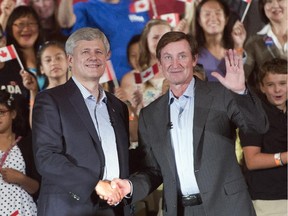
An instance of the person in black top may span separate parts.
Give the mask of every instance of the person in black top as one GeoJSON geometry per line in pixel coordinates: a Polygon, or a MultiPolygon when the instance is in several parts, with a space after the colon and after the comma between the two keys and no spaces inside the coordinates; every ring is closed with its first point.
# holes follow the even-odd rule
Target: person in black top
{"type": "Polygon", "coordinates": [[[247,181],[250,193],[257,215],[257,216],[268,215],[287,215],[287,60],[276,58],[263,63],[259,77],[261,90],[263,94],[261,98],[263,107],[268,117],[270,125],[268,131],[262,135],[245,135],[240,132],[240,138],[243,149],[246,166],[248,169],[244,171],[247,181]]]}

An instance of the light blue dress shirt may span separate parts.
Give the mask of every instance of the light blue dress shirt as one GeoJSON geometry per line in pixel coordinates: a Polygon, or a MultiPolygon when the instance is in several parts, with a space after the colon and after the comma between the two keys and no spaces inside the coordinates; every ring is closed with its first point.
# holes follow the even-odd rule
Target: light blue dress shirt
{"type": "Polygon", "coordinates": [[[71,77],[79,89],[83,97],[90,114],[91,118],[93,122],[99,138],[101,142],[102,147],[105,157],[105,168],[103,178],[103,180],[111,180],[114,178],[119,178],[120,172],[119,167],[119,163],[117,149],[115,134],[113,127],[112,127],[106,103],[107,103],[107,98],[105,92],[101,87],[99,90],[100,94],[99,95],[99,100],[92,95],[75,77],[71,77]]]}
{"type": "Polygon", "coordinates": [[[193,78],[188,87],[183,94],[183,95],[178,98],[174,97],[173,93],[170,91],[169,95],[170,111],[170,117],[172,125],[171,132],[171,138],[176,162],[178,177],[180,184],[182,195],[187,195],[192,194],[199,193],[199,190],[194,173],[194,167],[193,144],[193,130],[194,108],[194,93],[195,79],[193,78]]]}

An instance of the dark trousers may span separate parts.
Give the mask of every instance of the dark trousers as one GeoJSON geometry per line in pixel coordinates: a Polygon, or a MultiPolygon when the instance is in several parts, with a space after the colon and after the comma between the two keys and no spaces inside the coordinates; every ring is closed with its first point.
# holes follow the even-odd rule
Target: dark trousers
{"type": "Polygon", "coordinates": [[[204,209],[203,204],[195,206],[189,206],[185,207],[181,206],[178,205],[178,211],[177,216],[206,216],[204,209]]]}

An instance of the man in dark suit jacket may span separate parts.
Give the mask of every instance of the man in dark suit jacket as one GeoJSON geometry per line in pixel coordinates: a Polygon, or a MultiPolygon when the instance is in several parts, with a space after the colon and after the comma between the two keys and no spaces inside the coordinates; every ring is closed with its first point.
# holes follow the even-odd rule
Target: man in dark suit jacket
{"type": "Polygon", "coordinates": [[[111,207],[101,200],[98,195],[105,190],[114,202],[118,202],[120,197],[116,189],[111,188],[109,181],[116,177],[124,178],[128,176],[128,149],[129,145],[128,122],[128,111],[126,105],[111,94],[103,90],[99,83],[100,78],[104,72],[107,60],[110,55],[110,45],[105,35],[97,29],[89,28],[83,28],[72,34],[66,42],[66,49],[69,64],[73,77],[65,84],[42,92],[37,95],[33,112],[33,147],[36,166],[42,177],[42,182],[38,204],[38,215],[45,216],[81,216],[104,215],[126,215],[130,207],[123,209],[121,204],[115,207],[111,207]]]}
{"type": "Polygon", "coordinates": [[[165,77],[170,82],[170,90],[163,96],[142,110],[139,117],[139,147],[143,155],[143,163],[140,171],[129,178],[130,182],[126,180],[114,180],[125,194],[131,193],[133,202],[141,199],[157,188],[163,182],[163,215],[168,216],[184,215],[189,216],[195,215],[200,216],[249,216],[256,215],[247,190],[247,186],[240,170],[235,154],[235,131],[237,127],[246,133],[253,132],[264,133],[267,129],[267,119],[264,113],[259,100],[250,90],[246,89],[243,67],[242,57],[237,55],[236,51],[229,50],[225,59],[227,73],[225,78],[214,72],[214,76],[221,82],[205,82],[193,77],[193,69],[197,62],[197,45],[192,37],[180,32],[170,32],[163,35],[158,44],[156,53],[159,65],[165,77]]]}

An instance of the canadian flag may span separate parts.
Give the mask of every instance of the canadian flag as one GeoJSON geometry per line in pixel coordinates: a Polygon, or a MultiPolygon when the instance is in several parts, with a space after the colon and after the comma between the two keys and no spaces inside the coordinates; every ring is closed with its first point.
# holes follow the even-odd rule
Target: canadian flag
{"type": "Polygon", "coordinates": [[[129,5],[129,9],[130,13],[137,13],[144,12],[149,10],[149,0],[138,0],[134,2],[133,2],[129,5]]]}
{"type": "Polygon", "coordinates": [[[108,60],[106,63],[106,67],[104,73],[101,77],[99,83],[104,83],[110,81],[114,79],[116,79],[115,76],[115,74],[113,66],[111,60],[108,60]]]}
{"type": "Polygon", "coordinates": [[[144,71],[139,73],[134,73],[135,83],[139,84],[142,83],[143,83],[149,80],[155,76],[153,75],[156,75],[159,71],[158,65],[156,64],[155,64],[151,67],[150,67],[144,71]]]}
{"type": "Polygon", "coordinates": [[[251,3],[252,0],[242,0],[247,3],[251,3]]]}
{"type": "Polygon", "coordinates": [[[11,45],[4,47],[0,48],[0,62],[4,62],[17,58],[17,55],[13,45],[11,45]]]}
{"type": "Polygon", "coordinates": [[[179,14],[177,13],[170,13],[166,14],[163,14],[158,17],[162,20],[168,21],[167,22],[172,26],[170,27],[175,27],[179,22],[179,14]]]}

